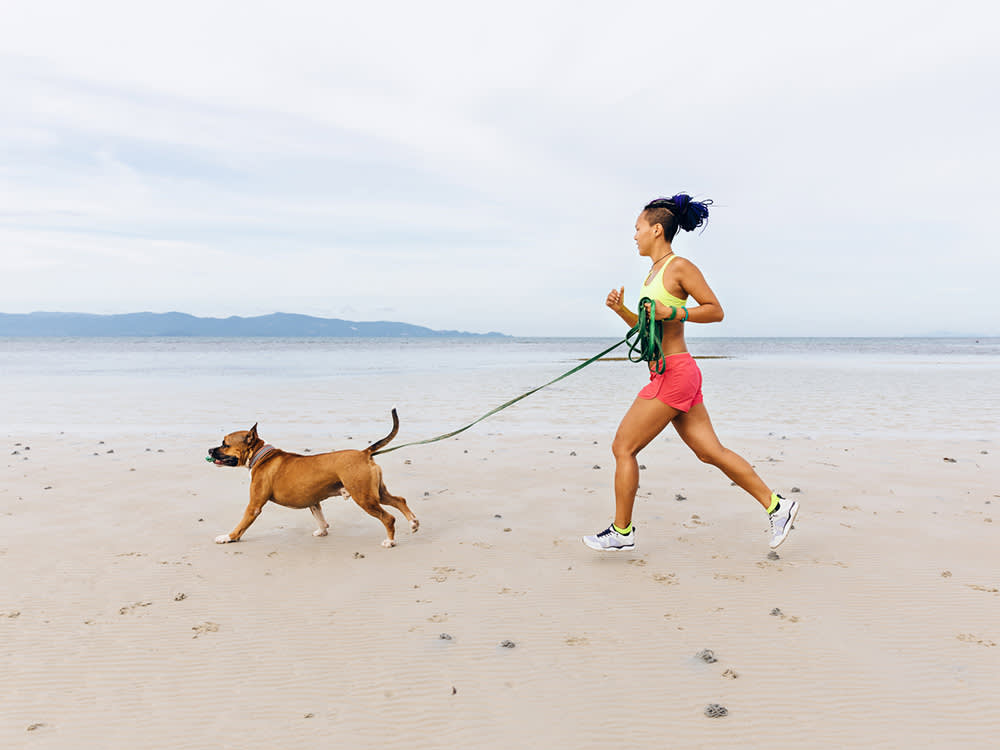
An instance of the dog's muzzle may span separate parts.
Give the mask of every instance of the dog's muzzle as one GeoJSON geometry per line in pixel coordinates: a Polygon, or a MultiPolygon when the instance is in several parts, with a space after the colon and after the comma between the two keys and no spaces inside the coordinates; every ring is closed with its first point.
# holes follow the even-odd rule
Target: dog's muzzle
{"type": "Polygon", "coordinates": [[[219,448],[211,448],[208,453],[208,458],[213,461],[215,465],[222,466],[235,467],[239,465],[239,460],[237,457],[222,453],[219,448]]]}

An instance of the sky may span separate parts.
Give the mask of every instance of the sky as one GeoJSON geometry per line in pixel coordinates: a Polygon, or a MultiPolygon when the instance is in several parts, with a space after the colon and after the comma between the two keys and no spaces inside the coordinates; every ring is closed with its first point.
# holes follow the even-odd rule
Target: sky
{"type": "Polygon", "coordinates": [[[677,237],[673,250],[698,264],[727,314],[722,323],[688,326],[689,336],[817,336],[1000,335],[1000,95],[1000,6],[987,0],[809,3],[793,0],[675,2],[508,0],[502,3],[309,0],[146,3],[0,0],[0,312],[63,311],[102,313],[179,311],[212,318],[286,312],[354,320],[394,320],[436,328],[530,336],[618,336],[624,325],[603,303],[610,288],[624,286],[631,306],[650,262],[638,256],[633,238],[635,218],[648,200],[682,191],[714,201],[707,229],[677,237]]]}

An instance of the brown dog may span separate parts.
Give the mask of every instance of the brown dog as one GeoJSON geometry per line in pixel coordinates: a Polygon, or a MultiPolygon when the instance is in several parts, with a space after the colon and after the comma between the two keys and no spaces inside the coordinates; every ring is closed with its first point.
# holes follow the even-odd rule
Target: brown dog
{"type": "Polygon", "coordinates": [[[266,444],[258,437],[256,424],[248,431],[238,431],[225,436],[221,446],[209,449],[209,458],[218,466],[247,466],[251,474],[250,500],[242,519],[233,531],[215,538],[216,543],[237,542],[260,513],[263,506],[269,501],[288,507],[310,509],[318,525],[315,536],[326,536],[328,527],[319,503],[336,494],[352,498],[366,512],[382,521],[388,534],[381,546],[390,547],[395,546],[394,535],[395,517],[381,506],[388,505],[400,510],[409,521],[412,533],[417,531],[419,522],[403,498],[389,494],[382,480],[382,470],[372,459],[373,454],[390,442],[397,434],[399,423],[395,408],[392,412],[393,426],[389,435],[362,450],[343,450],[308,456],[285,452],[266,444]]]}

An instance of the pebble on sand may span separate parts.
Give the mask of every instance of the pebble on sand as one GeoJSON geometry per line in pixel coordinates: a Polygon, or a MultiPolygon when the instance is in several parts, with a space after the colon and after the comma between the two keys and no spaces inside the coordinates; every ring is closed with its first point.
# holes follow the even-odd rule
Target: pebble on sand
{"type": "Polygon", "coordinates": [[[728,709],[725,707],[714,703],[706,706],[705,711],[705,715],[712,718],[722,717],[728,715],[728,709]]]}

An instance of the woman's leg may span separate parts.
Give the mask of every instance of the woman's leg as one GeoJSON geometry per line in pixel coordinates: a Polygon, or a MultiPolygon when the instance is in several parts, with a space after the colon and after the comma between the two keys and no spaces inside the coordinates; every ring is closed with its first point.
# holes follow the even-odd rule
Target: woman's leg
{"type": "Polygon", "coordinates": [[[721,470],[735,483],[750,494],[767,510],[771,504],[771,491],[746,460],[734,452],[723,446],[716,435],[704,403],[695,404],[687,413],[680,413],[673,421],[676,432],[701,461],[714,465],[721,470]]]}
{"type": "Polygon", "coordinates": [[[612,450],[616,464],[614,482],[616,507],[614,524],[621,529],[627,529],[631,521],[633,507],[638,486],[639,474],[637,454],[663,430],[680,412],[656,399],[636,398],[619,425],[612,446],[612,450]]]}

